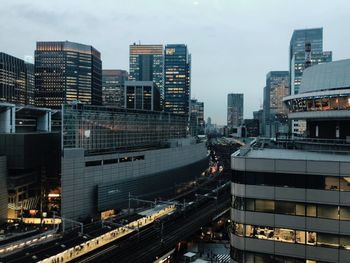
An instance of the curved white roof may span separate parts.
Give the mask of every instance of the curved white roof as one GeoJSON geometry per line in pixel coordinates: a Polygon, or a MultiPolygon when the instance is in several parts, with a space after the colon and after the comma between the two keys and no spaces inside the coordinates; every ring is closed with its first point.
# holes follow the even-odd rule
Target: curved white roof
{"type": "Polygon", "coordinates": [[[350,87],[350,59],[346,59],[333,62],[315,65],[306,69],[303,73],[299,94],[303,93],[310,92],[325,90],[336,89],[350,87]]]}

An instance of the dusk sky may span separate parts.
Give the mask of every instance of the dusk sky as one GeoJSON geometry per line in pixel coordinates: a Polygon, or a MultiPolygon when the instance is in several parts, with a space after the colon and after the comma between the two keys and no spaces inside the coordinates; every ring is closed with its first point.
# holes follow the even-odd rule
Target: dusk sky
{"type": "Polygon", "coordinates": [[[92,45],[102,53],[103,69],[129,69],[129,45],[139,41],[143,44],[155,44],[182,43],[187,44],[192,55],[192,97],[205,102],[205,120],[209,115],[214,123],[226,124],[227,93],[244,93],[244,118],[252,118],[252,112],[259,109],[262,102],[262,93],[267,72],[274,70],[288,70],[288,49],[290,38],[294,29],[323,27],[324,50],[333,51],[333,60],[350,58],[350,30],[350,2],[345,0],[341,1],[314,1],[295,0],[291,1],[233,0],[130,0],[126,1],[116,0],[85,1],[69,0],[53,1],[25,0],[7,1],[1,0],[0,30],[1,34],[0,51],[22,58],[27,55],[33,56],[36,41],[45,41],[66,40],[92,45]]]}

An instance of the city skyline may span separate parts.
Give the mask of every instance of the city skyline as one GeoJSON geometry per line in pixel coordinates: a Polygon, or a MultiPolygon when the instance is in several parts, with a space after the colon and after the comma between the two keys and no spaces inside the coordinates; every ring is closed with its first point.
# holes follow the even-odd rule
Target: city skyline
{"type": "Polygon", "coordinates": [[[318,5],[316,12],[309,12],[316,1],[305,3],[297,0],[292,3],[282,3],[275,1],[242,3],[243,1],[199,1],[153,1],[147,5],[138,1],[118,5],[111,1],[105,1],[101,4],[86,5],[64,2],[58,7],[41,1],[9,3],[3,3],[3,8],[9,10],[0,19],[3,23],[2,33],[8,37],[1,39],[0,48],[3,52],[22,59],[27,55],[34,55],[36,41],[67,40],[92,45],[102,53],[103,69],[116,68],[128,70],[128,47],[134,42],[145,44],[185,43],[192,52],[192,96],[206,103],[205,116],[211,116],[214,123],[222,124],[226,123],[225,102],[228,93],[245,93],[246,102],[244,118],[251,118],[253,110],[258,110],[261,104],[266,72],[273,70],[288,70],[288,48],[291,34],[296,29],[324,27],[324,50],[333,50],[333,61],[349,57],[347,45],[350,35],[344,34],[349,18],[347,14],[349,3],[342,1],[337,1],[331,5],[318,5]],[[298,11],[298,17],[285,15],[298,11]],[[258,42],[260,48],[255,48],[258,42]],[[144,8],[135,8],[140,5],[144,8]]]}

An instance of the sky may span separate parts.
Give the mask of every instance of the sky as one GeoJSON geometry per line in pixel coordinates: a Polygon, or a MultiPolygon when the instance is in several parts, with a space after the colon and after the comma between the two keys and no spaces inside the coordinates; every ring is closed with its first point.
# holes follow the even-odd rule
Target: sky
{"type": "Polygon", "coordinates": [[[4,52],[23,59],[27,55],[33,56],[37,41],[62,41],[67,40],[92,45],[101,52],[103,69],[129,69],[129,45],[135,42],[143,44],[166,44],[183,43],[187,45],[192,55],[192,77],[191,96],[205,103],[205,118],[211,117],[213,123],[226,124],[227,93],[244,93],[244,118],[252,118],[252,112],[259,109],[262,104],[262,94],[267,72],[275,70],[288,70],[288,52],[289,42],[294,29],[323,27],[324,51],[333,50],[333,60],[350,58],[350,30],[350,1],[346,0],[323,1],[319,0],[186,0],[64,0],[57,1],[41,0],[0,0],[0,51],[4,52]]]}

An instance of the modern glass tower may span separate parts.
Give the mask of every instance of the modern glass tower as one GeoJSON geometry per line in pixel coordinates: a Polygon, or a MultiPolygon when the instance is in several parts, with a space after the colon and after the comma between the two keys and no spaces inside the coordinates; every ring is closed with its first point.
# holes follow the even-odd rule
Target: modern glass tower
{"type": "Polygon", "coordinates": [[[289,54],[290,79],[291,95],[298,94],[302,75],[304,69],[310,66],[321,63],[328,62],[332,62],[332,52],[328,51],[324,52],[323,49],[323,28],[315,28],[313,29],[306,29],[294,30],[290,43],[289,54]]]}
{"type": "Polygon", "coordinates": [[[27,93],[28,86],[32,85],[32,79],[30,76],[31,72],[29,66],[33,64],[27,64],[22,60],[12,56],[5,53],[0,52],[0,101],[12,103],[25,105],[26,104],[31,104],[28,95],[32,97],[32,93],[27,93]]]}
{"type": "Polygon", "coordinates": [[[124,101],[124,84],[128,77],[128,75],[127,71],[123,70],[115,70],[112,69],[108,70],[103,70],[102,73],[102,97],[103,105],[109,106],[120,107],[124,107],[125,102],[124,101]]]}
{"type": "Polygon", "coordinates": [[[130,73],[129,76],[129,80],[142,81],[153,81],[156,86],[159,90],[161,98],[161,102],[162,104],[164,99],[163,68],[164,64],[163,45],[139,45],[134,43],[133,45],[130,45],[129,69],[130,73]]]}
{"type": "Polygon", "coordinates": [[[228,128],[237,127],[243,123],[243,94],[239,93],[233,94],[235,93],[230,93],[232,94],[228,94],[227,114],[227,124],[228,128]]]}
{"type": "Polygon", "coordinates": [[[64,42],[37,42],[35,54],[36,106],[43,107],[60,108],[62,103],[68,103],[76,101],[86,104],[102,105],[102,62],[100,56],[100,52],[91,46],[66,41],[64,42]]]}
{"type": "Polygon", "coordinates": [[[272,71],[267,74],[266,79],[266,85],[264,89],[264,97],[263,106],[264,110],[263,127],[263,132],[264,136],[269,137],[275,137],[276,132],[281,132],[283,127],[287,127],[287,108],[283,102],[283,97],[288,96],[289,94],[289,71],[272,71]]]}
{"type": "Polygon", "coordinates": [[[196,99],[191,99],[191,104],[190,109],[191,107],[190,116],[190,132],[192,136],[195,136],[200,134],[204,134],[205,123],[204,122],[204,102],[201,102],[196,99]]]}
{"type": "Polygon", "coordinates": [[[187,46],[183,44],[170,44],[165,46],[165,53],[164,70],[165,74],[164,81],[165,79],[164,88],[165,93],[164,100],[164,110],[170,112],[189,115],[190,93],[191,93],[190,80],[191,57],[189,53],[187,46]]]}
{"type": "MultiPolygon", "coordinates": [[[[304,69],[311,66],[322,63],[331,62],[332,60],[332,51],[323,51],[323,28],[314,28],[312,29],[306,29],[294,30],[290,43],[289,54],[290,83],[290,94],[293,95],[298,94],[304,69]]],[[[292,121],[292,127],[291,132],[295,134],[303,134],[306,129],[306,123],[302,120],[297,121],[292,121]]]]}

